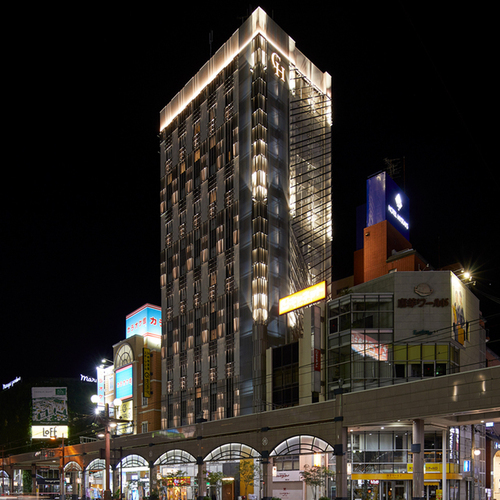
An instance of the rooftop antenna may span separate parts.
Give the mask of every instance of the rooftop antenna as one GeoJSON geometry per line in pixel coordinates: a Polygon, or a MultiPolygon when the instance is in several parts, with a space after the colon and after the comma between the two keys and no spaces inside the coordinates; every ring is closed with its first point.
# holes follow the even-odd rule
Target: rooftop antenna
{"type": "Polygon", "coordinates": [[[212,57],[212,49],[213,35],[213,31],[212,29],[209,33],[209,41],[210,53],[210,57],[212,57]]]}

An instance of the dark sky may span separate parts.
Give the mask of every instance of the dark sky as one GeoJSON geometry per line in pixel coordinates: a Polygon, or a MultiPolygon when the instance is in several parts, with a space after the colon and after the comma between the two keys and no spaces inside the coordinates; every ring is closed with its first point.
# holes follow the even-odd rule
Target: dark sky
{"type": "MultiPolygon", "coordinates": [[[[220,47],[258,4],[239,6],[233,1],[195,7],[191,3],[185,12],[169,12],[167,2],[156,8],[115,6],[91,10],[86,6],[72,12],[32,8],[11,17],[12,34],[4,51],[4,153],[0,224],[0,248],[2,304],[0,384],[31,373],[49,376],[95,375],[94,365],[125,337],[125,316],[146,302],[160,304],[159,279],[159,112],[205,62],[210,54],[209,33],[213,29],[213,51],[220,47]]],[[[497,102],[493,74],[496,57],[492,16],[475,6],[436,11],[432,4],[391,1],[369,5],[352,2],[330,2],[325,10],[318,4],[302,4],[300,9],[287,2],[267,2],[260,5],[296,42],[298,48],[334,79],[333,176],[334,181],[336,278],[351,272],[354,246],[355,207],[364,202],[366,177],[384,168],[384,158],[405,158],[405,177],[400,179],[411,201],[410,239],[414,247],[436,266],[459,261],[474,268],[478,289],[498,299],[500,292],[497,235],[499,225],[495,200],[500,186],[492,164],[497,102]]],[[[493,335],[499,336],[499,304],[485,298],[482,303],[493,335]]]]}

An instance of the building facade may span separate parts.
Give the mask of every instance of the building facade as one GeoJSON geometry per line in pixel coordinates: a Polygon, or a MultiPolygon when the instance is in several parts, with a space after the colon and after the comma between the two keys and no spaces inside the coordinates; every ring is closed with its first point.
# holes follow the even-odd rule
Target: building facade
{"type": "Polygon", "coordinates": [[[295,47],[295,43],[261,9],[257,9],[223,46],[161,112],[161,278],[163,323],[162,342],[162,369],[165,375],[162,390],[162,428],[168,428],[193,423],[197,420],[214,420],[268,410],[271,404],[266,397],[266,349],[291,342],[301,327],[301,315],[278,316],[278,298],[324,280],[330,283],[331,247],[331,77],[319,70],[295,47]]]}

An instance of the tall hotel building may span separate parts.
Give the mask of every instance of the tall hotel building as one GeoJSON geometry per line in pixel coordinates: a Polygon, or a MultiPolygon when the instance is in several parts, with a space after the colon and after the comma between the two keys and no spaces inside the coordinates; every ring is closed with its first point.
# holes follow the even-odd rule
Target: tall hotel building
{"type": "Polygon", "coordinates": [[[295,47],[295,42],[259,7],[161,112],[161,276],[163,327],[162,338],[162,428],[169,428],[192,423],[201,419],[214,420],[264,411],[272,408],[272,402],[266,400],[266,379],[273,376],[266,369],[266,349],[295,341],[303,328],[301,313],[278,316],[279,298],[324,280],[331,282],[331,76],[321,71],[295,47]]]}

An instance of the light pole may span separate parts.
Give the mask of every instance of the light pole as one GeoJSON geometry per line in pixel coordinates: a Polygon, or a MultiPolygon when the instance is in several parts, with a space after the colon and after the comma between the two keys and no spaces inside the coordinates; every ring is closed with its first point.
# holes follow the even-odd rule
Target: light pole
{"type": "MultiPolygon", "coordinates": [[[[65,466],[65,446],[64,441],[65,437],[63,432],[61,437],[62,441],[61,459],[60,464],[60,479],[59,477],[60,486],[61,500],[65,500],[65,474],[64,470],[65,466]]],[[[51,440],[53,440],[57,439],[57,436],[51,438],[51,440]]]]}
{"type": "MultiPolygon", "coordinates": [[[[110,430],[112,427],[116,427],[117,423],[122,421],[122,420],[110,417],[109,412],[109,403],[105,403],[105,407],[104,416],[100,415],[98,411],[96,411],[104,425],[104,435],[100,434],[99,437],[104,437],[105,441],[105,467],[104,496],[104,500],[111,500],[110,479],[110,467],[111,463],[110,454],[111,449],[110,444],[110,440],[111,434],[110,430]]],[[[121,399],[115,399],[112,404],[115,408],[121,404],[121,399]]],[[[100,398],[95,395],[90,398],[93,403],[97,403],[100,398]]],[[[120,479],[121,481],[121,474],[120,479]]]]}

